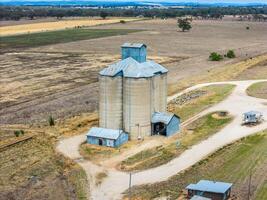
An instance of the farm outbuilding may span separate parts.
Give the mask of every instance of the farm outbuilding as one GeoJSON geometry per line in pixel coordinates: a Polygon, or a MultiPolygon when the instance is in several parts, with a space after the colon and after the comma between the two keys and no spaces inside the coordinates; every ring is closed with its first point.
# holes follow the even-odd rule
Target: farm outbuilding
{"type": "Polygon", "coordinates": [[[250,123],[256,123],[260,122],[263,118],[263,117],[262,113],[261,113],[257,111],[250,111],[243,114],[243,123],[247,124],[250,123]]]}
{"type": "Polygon", "coordinates": [[[160,112],[154,112],[152,116],[152,135],[157,135],[155,134],[161,135],[170,136],[178,132],[179,131],[180,119],[178,116],[172,113],[160,112]]]}
{"type": "Polygon", "coordinates": [[[128,141],[128,134],[124,132],[121,130],[108,129],[102,128],[94,127],[92,128],[91,128],[87,135],[87,143],[101,146],[114,147],[118,147],[128,141]]]}
{"type": "Polygon", "coordinates": [[[201,180],[196,184],[191,184],[186,187],[186,188],[188,192],[188,199],[189,199],[196,195],[199,196],[209,198],[213,200],[228,200],[230,197],[231,193],[232,183],[218,182],[206,180],[201,180]]]}

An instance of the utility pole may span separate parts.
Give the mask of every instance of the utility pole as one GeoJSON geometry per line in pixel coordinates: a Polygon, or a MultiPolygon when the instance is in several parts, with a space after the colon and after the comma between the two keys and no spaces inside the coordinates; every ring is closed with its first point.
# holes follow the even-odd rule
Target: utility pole
{"type": "Polygon", "coordinates": [[[251,182],[252,174],[252,170],[250,170],[249,180],[248,187],[248,193],[247,200],[250,200],[250,197],[251,193],[250,195],[251,191],[251,182]]]}
{"type": "Polygon", "coordinates": [[[132,173],[130,171],[129,178],[129,200],[131,200],[131,185],[132,173]]]}

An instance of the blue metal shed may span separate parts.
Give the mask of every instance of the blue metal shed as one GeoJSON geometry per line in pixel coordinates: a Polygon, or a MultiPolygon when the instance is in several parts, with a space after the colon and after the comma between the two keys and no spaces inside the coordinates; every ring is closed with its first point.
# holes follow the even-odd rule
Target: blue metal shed
{"type": "Polygon", "coordinates": [[[127,59],[125,58],[131,57],[140,63],[145,62],[146,60],[146,46],[145,44],[137,43],[125,43],[121,46],[122,50],[122,60],[127,59]]]}
{"type": "Polygon", "coordinates": [[[157,134],[161,135],[170,136],[176,133],[180,130],[180,117],[172,113],[160,112],[157,112],[153,113],[151,122],[152,124],[152,135],[156,135],[157,134]]]}
{"type": "Polygon", "coordinates": [[[186,187],[186,188],[188,191],[188,197],[190,198],[196,195],[205,197],[218,200],[225,200],[229,199],[231,191],[232,183],[218,182],[206,180],[202,180],[195,184],[191,184],[186,187]]]}
{"type": "Polygon", "coordinates": [[[87,143],[96,145],[112,147],[118,147],[127,142],[128,140],[128,134],[124,132],[121,130],[108,129],[104,128],[94,127],[90,129],[90,130],[87,134],[87,143]]]}

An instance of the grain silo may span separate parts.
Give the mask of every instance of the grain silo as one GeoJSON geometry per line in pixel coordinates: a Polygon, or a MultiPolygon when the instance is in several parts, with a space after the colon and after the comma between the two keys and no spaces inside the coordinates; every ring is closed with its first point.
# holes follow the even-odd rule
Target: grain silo
{"type": "MultiPolygon", "coordinates": [[[[100,95],[99,105],[100,127],[111,129],[119,129],[129,133],[129,139],[138,139],[156,134],[165,133],[167,129],[168,122],[169,124],[174,115],[165,113],[167,104],[167,69],[153,61],[146,60],[146,45],[142,44],[137,44],[125,43],[122,47],[122,60],[105,68],[99,73],[100,95]]],[[[177,128],[169,129],[167,130],[176,130],[177,128]]]]}

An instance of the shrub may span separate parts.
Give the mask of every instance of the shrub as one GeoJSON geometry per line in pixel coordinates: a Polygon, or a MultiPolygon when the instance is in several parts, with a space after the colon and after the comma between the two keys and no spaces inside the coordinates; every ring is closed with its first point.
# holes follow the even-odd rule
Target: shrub
{"type": "Polygon", "coordinates": [[[19,135],[24,135],[24,131],[22,130],[16,130],[15,132],[14,130],[14,135],[17,137],[21,136],[19,135]]]}
{"type": "Polygon", "coordinates": [[[229,50],[226,55],[227,58],[235,58],[236,56],[233,50],[229,50]]]}
{"type": "Polygon", "coordinates": [[[120,20],[120,23],[125,24],[127,22],[124,20],[120,20]]]}
{"type": "Polygon", "coordinates": [[[247,25],[246,30],[249,30],[251,28],[248,26],[247,25]]]}
{"type": "Polygon", "coordinates": [[[49,116],[48,121],[48,122],[50,126],[54,126],[55,125],[55,121],[53,117],[51,116],[49,116]]]}
{"type": "Polygon", "coordinates": [[[17,137],[19,137],[20,133],[20,131],[16,130],[15,132],[14,130],[14,135],[17,137]]]}
{"type": "Polygon", "coordinates": [[[209,57],[210,60],[213,61],[219,61],[223,59],[223,56],[218,53],[214,52],[212,52],[209,57]]]}

